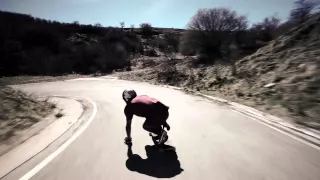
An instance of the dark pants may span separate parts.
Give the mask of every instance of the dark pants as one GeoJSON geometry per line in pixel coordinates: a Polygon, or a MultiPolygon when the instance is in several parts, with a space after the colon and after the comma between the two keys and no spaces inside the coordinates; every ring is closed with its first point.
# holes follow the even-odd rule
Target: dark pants
{"type": "Polygon", "coordinates": [[[161,126],[166,124],[168,122],[166,122],[169,116],[168,107],[164,105],[161,103],[159,103],[159,105],[157,109],[158,111],[151,116],[146,118],[145,123],[144,121],[143,127],[145,130],[155,134],[160,135],[162,131],[162,127],[161,126]]]}

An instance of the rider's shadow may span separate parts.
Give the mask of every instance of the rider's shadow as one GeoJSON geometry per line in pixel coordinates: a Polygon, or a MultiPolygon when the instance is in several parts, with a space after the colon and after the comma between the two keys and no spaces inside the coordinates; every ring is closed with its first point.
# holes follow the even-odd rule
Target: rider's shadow
{"type": "Polygon", "coordinates": [[[153,146],[147,145],[145,147],[147,158],[148,159],[142,159],[139,155],[135,154],[133,154],[131,146],[128,146],[128,153],[127,151],[128,158],[126,162],[126,165],[129,170],[139,172],[139,173],[147,175],[158,178],[170,178],[175,176],[179,174],[183,171],[180,166],[180,161],[179,163],[178,157],[175,151],[169,151],[160,153],[156,148],[153,144],[153,146]]]}

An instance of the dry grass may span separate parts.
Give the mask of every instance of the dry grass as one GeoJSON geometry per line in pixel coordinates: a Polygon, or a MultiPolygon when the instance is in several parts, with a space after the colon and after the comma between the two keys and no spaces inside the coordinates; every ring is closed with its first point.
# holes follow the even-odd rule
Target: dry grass
{"type": "Polygon", "coordinates": [[[254,54],[243,59],[237,64],[238,70],[240,80],[247,79],[252,83],[245,81],[240,81],[239,90],[247,94],[250,92],[256,92],[257,98],[262,99],[268,104],[282,107],[286,109],[290,115],[297,117],[296,122],[315,127],[320,128],[320,74],[319,70],[320,66],[320,15],[297,27],[258,51],[254,54]],[[275,83],[273,87],[265,88],[265,84],[275,83]]]}
{"type": "Polygon", "coordinates": [[[28,95],[20,91],[13,90],[12,88],[2,86],[0,90],[0,102],[1,106],[0,111],[0,143],[1,143],[7,140],[11,137],[15,135],[16,132],[23,130],[30,127],[40,121],[51,113],[56,106],[56,105],[48,102],[48,100],[39,101],[35,99],[32,95],[28,95]]]}
{"type": "Polygon", "coordinates": [[[0,87],[4,85],[8,85],[21,84],[29,83],[48,82],[62,80],[73,79],[75,78],[88,77],[87,75],[71,74],[70,75],[58,76],[23,76],[5,77],[1,77],[0,80],[0,87]]]}

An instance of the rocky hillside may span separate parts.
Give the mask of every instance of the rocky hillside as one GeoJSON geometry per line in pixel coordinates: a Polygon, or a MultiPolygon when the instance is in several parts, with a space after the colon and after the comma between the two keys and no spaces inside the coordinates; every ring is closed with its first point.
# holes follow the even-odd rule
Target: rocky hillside
{"type": "Polygon", "coordinates": [[[275,105],[281,105],[294,115],[302,116],[304,121],[311,120],[319,120],[320,114],[320,54],[320,15],[314,17],[307,22],[293,29],[274,41],[262,48],[252,55],[245,58],[238,62],[237,66],[238,72],[238,82],[236,83],[239,91],[246,95],[251,92],[256,94],[257,98],[262,100],[266,99],[275,105]]]}
{"type": "Polygon", "coordinates": [[[234,66],[218,63],[208,66],[194,65],[194,58],[190,57],[183,59],[170,60],[165,58],[144,58],[136,59],[133,63],[135,67],[133,72],[120,73],[119,76],[125,79],[154,82],[192,88],[200,91],[243,103],[272,113],[311,127],[320,128],[320,73],[319,69],[320,65],[320,15],[315,15],[309,21],[294,28],[251,55],[239,60],[234,66]]]}

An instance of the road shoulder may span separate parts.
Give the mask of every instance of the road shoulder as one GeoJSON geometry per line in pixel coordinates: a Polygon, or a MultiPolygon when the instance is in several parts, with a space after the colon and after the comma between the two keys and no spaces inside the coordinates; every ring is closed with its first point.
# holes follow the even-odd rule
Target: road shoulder
{"type": "Polygon", "coordinates": [[[29,137],[18,144],[13,148],[9,151],[4,154],[0,157],[0,179],[4,176],[43,150],[58,138],[78,121],[83,113],[84,109],[81,103],[78,100],[56,97],[50,99],[54,101],[60,109],[63,109],[63,116],[51,122],[50,120],[42,121],[48,124],[39,124],[32,128],[27,133],[29,137]]]}
{"type": "Polygon", "coordinates": [[[227,105],[228,106],[235,111],[241,114],[259,122],[274,129],[287,135],[297,140],[315,148],[316,149],[320,150],[320,132],[310,128],[302,126],[299,126],[295,124],[275,116],[269,114],[248,106],[216,97],[208,95],[186,88],[181,88],[173,86],[165,85],[160,85],[164,87],[182,91],[206,98],[215,102],[227,105]]]}

